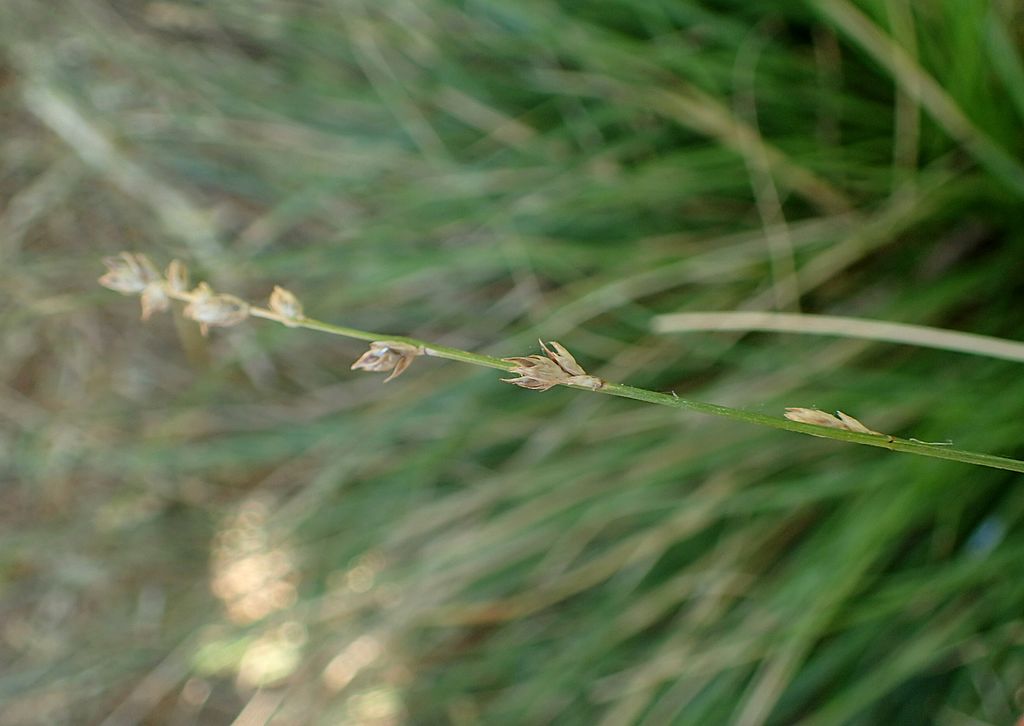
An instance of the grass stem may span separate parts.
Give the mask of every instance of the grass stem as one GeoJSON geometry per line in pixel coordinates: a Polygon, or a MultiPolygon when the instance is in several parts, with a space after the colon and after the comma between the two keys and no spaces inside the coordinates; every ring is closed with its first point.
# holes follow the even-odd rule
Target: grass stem
{"type": "MultiPolygon", "coordinates": [[[[867,434],[798,422],[779,417],[681,398],[673,394],[668,394],[616,383],[605,383],[597,392],[663,406],[723,417],[742,422],[851,443],[873,446],[894,451],[1024,473],[1024,461],[899,438],[886,435],[867,434]]],[[[311,330],[366,341],[394,341],[425,349],[426,355],[510,372],[516,364],[506,360],[403,336],[395,336],[337,325],[306,317],[289,321],[272,310],[252,306],[248,311],[252,316],[311,330]]],[[[174,292],[170,296],[183,301],[191,301],[191,293],[174,292]]],[[[569,385],[569,387],[585,390],[593,390],[585,387],[569,385]]]]}

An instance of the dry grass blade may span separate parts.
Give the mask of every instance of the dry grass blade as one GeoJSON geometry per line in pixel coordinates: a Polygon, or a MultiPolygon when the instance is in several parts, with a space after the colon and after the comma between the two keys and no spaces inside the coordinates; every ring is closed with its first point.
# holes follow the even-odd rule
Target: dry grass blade
{"type": "Polygon", "coordinates": [[[665,314],[653,318],[652,329],[660,334],[699,331],[763,331],[836,336],[919,346],[1015,361],[1024,363],[1024,343],[988,336],[926,326],[841,316],[766,312],[690,312],[665,314]]]}

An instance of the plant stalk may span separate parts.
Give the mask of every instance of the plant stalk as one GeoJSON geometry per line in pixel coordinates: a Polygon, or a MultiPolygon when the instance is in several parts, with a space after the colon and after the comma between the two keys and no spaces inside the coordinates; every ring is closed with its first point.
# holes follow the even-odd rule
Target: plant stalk
{"type": "MultiPolygon", "coordinates": [[[[798,422],[779,417],[681,398],[676,396],[616,383],[607,383],[595,392],[726,418],[743,422],[840,441],[877,447],[895,451],[1024,473],[1024,461],[884,435],[867,434],[798,422]]],[[[367,341],[391,341],[405,343],[425,350],[427,355],[489,368],[510,371],[515,367],[514,363],[494,357],[439,345],[413,338],[366,331],[332,324],[306,317],[295,320],[287,320],[273,311],[252,306],[250,315],[283,323],[292,326],[367,341]]],[[[188,293],[180,293],[172,296],[186,301],[190,298],[188,293]]],[[[592,390],[581,386],[570,386],[582,390],[592,390]]]]}

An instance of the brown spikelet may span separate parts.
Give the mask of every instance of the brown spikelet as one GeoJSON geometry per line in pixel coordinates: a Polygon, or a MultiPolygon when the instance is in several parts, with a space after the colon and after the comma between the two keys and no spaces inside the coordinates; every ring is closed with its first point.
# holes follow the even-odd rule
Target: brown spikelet
{"type": "Polygon", "coordinates": [[[152,313],[166,311],[170,305],[170,300],[162,282],[153,282],[146,286],[141,295],[141,306],[142,310],[141,317],[142,320],[148,320],[152,313]]]}
{"type": "Polygon", "coordinates": [[[140,253],[123,252],[116,256],[102,259],[108,271],[97,280],[103,286],[126,295],[141,295],[142,320],[146,320],[155,312],[160,312],[168,309],[170,304],[165,281],[161,277],[157,269],[147,257],[140,253]]]}
{"type": "Polygon", "coordinates": [[[544,341],[538,341],[545,355],[536,355],[506,358],[503,360],[516,364],[510,371],[518,377],[501,380],[527,389],[541,391],[547,390],[556,385],[574,385],[596,391],[604,386],[604,382],[598,378],[587,374],[565,347],[554,340],[545,345],[544,341]]]}
{"type": "Polygon", "coordinates": [[[107,268],[107,272],[97,280],[103,286],[126,295],[140,294],[151,284],[160,280],[160,276],[156,268],[146,256],[140,253],[121,252],[118,256],[103,258],[103,263],[107,268]]]}
{"type": "Polygon", "coordinates": [[[879,432],[869,429],[857,419],[841,411],[836,410],[836,415],[843,423],[848,430],[861,433],[884,435],[879,432]]]}
{"type": "Polygon", "coordinates": [[[271,310],[281,316],[282,321],[286,326],[293,327],[304,317],[303,308],[301,303],[294,294],[284,288],[279,286],[275,286],[269,300],[269,306],[271,310]]]}
{"type": "Polygon", "coordinates": [[[370,372],[384,372],[391,371],[390,375],[384,380],[385,383],[401,375],[409,366],[416,357],[424,354],[424,350],[415,346],[395,341],[375,341],[370,344],[369,350],[364,353],[351,366],[352,370],[364,370],[370,372]]]}
{"type": "Polygon", "coordinates": [[[199,323],[201,332],[205,337],[210,327],[227,327],[235,325],[245,320],[249,314],[249,306],[245,301],[232,295],[214,293],[208,284],[204,282],[198,285],[192,293],[192,300],[185,308],[183,312],[184,316],[199,323]]]}
{"type": "Polygon", "coordinates": [[[888,435],[868,428],[857,419],[840,411],[834,415],[815,409],[791,407],[785,409],[785,418],[794,421],[854,432],[888,437],[888,435]]]}

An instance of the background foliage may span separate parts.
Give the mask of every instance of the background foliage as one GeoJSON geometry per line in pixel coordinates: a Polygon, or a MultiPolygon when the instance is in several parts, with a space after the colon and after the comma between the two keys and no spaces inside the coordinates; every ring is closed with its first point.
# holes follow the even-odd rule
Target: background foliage
{"type": "Polygon", "coordinates": [[[8,0],[0,6],[0,346],[0,723],[735,724],[1011,723],[1024,706],[1024,489],[1020,475],[836,444],[563,389],[537,394],[499,385],[493,372],[425,359],[394,383],[347,371],[361,344],[255,322],[202,339],[180,316],[139,323],[136,305],[96,286],[100,256],[132,248],[163,262],[180,256],[215,287],[258,300],[279,283],[298,293],[312,316],[500,355],[536,353],[536,338],[559,339],[599,376],[768,413],[789,405],[843,408],[877,429],[1022,458],[1024,379],[1015,363],[869,342],[763,334],[654,334],[655,315],[686,310],[797,310],[872,317],[1022,338],[1024,79],[1020,6],[1011,2],[635,0],[396,0],[242,1],[8,0]]]}

